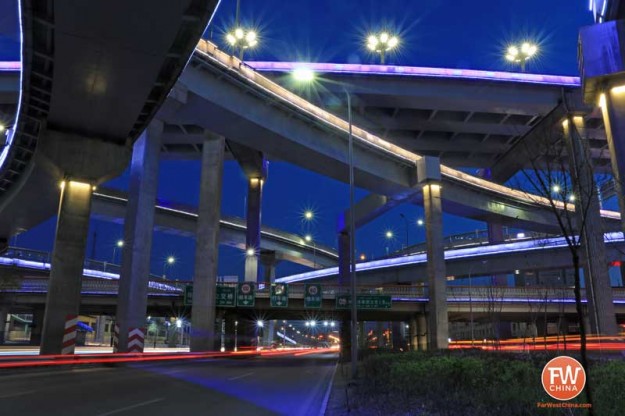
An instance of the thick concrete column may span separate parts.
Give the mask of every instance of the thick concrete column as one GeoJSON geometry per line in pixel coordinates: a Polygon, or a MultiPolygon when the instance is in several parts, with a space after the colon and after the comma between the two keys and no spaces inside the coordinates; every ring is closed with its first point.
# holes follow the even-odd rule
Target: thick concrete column
{"type": "Polygon", "coordinates": [[[129,347],[129,332],[138,329],[142,330],[145,338],[147,301],[154,216],[154,208],[157,191],[159,160],[162,128],[162,123],[154,120],[135,143],[132,154],[128,200],[124,224],[124,244],[122,255],[118,302],[115,322],[119,329],[119,336],[116,352],[143,351],[143,343],[139,345],[135,342],[129,347]]]}
{"type": "Polygon", "coordinates": [[[276,272],[276,267],[279,261],[278,260],[275,251],[262,251],[260,255],[260,262],[262,265],[264,270],[262,282],[266,285],[269,285],[275,282],[276,272]]]}
{"type": "Polygon", "coordinates": [[[216,286],[218,266],[220,215],[225,141],[223,137],[213,137],[204,141],[202,152],[202,161],[199,204],[196,234],[196,242],[192,320],[192,327],[190,348],[192,352],[216,350],[217,331],[215,330],[216,310],[216,286]]]}
{"type": "Polygon", "coordinates": [[[384,348],[385,346],[384,333],[384,323],[380,321],[376,322],[376,327],[377,347],[380,348],[384,348]]]}
{"type": "Polygon", "coordinates": [[[366,328],[365,325],[365,321],[359,321],[358,323],[358,327],[359,339],[358,337],[359,344],[359,348],[362,349],[366,348],[367,338],[366,328]]]}
{"type": "Polygon", "coordinates": [[[428,310],[429,348],[434,349],[444,349],[448,347],[448,320],[446,288],[446,274],[444,254],[442,216],[442,208],[440,178],[440,162],[438,158],[430,157],[424,157],[417,162],[417,174],[419,183],[423,183],[423,194],[426,225],[427,253],[428,295],[429,295],[428,310]]]}
{"type": "Polygon", "coordinates": [[[29,345],[33,346],[37,346],[41,344],[43,329],[44,316],[45,312],[44,307],[37,307],[32,310],[32,319],[30,340],[29,345]]]}
{"type": "Polygon", "coordinates": [[[588,143],[582,139],[584,128],[584,122],[582,117],[569,116],[563,124],[569,156],[571,175],[575,192],[575,202],[578,225],[584,225],[582,247],[585,266],[585,280],[587,288],[588,308],[590,314],[591,332],[595,334],[610,335],[617,335],[618,333],[609,274],[598,195],[594,178],[594,171],[588,143]]]}
{"type": "Polygon", "coordinates": [[[92,184],[74,181],[64,181],[62,185],[54,247],[52,255],[50,276],[46,303],[40,354],[74,354],[73,342],[75,338],[65,335],[66,322],[71,321],[79,314],[83,269],[90,215],[91,204],[92,184]]]}
{"type": "Polygon", "coordinates": [[[260,252],[260,245],[262,190],[264,180],[261,178],[250,178],[248,181],[247,204],[246,225],[246,246],[245,269],[245,281],[261,282],[261,280],[258,274],[258,267],[260,252]]]}
{"type": "MultiPolygon", "coordinates": [[[[606,133],[610,155],[616,191],[622,220],[621,219],[622,230],[625,231],[625,90],[621,86],[606,89],[604,93],[600,96],[600,102],[606,133]]],[[[625,85],[625,79],[622,84],[625,85]]]]}
{"type": "Polygon", "coordinates": [[[409,338],[410,350],[412,351],[416,351],[419,349],[418,334],[417,316],[413,316],[410,318],[409,325],[409,338]]]}
{"type": "Polygon", "coordinates": [[[6,328],[7,326],[7,319],[9,315],[9,310],[8,306],[3,306],[1,307],[0,308],[0,345],[4,344],[7,334],[6,328]]]}
{"type": "Polygon", "coordinates": [[[425,314],[418,314],[416,319],[417,331],[417,335],[418,349],[421,351],[426,351],[428,348],[428,331],[427,320],[425,314]]]}

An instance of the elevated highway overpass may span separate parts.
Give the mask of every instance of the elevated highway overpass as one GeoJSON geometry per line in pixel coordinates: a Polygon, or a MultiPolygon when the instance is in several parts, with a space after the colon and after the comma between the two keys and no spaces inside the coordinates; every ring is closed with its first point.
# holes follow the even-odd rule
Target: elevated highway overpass
{"type": "MultiPolygon", "coordinates": [[[[288,261],[316,269],[337,265],[338,255],[335,250],[320,244],[306,242],[302,236],[265,226],[261,227],[261,251],[269,251],[275,253],[276,261],[288,261]]],[[[196,234],[197,208],[171,203],[157,203],[155,210],[155,229],[168,233],[194,238],[196,234]]],[[[127,194],[107,189],[99,189],[93,193],[92,212],[94,218],[122,223],[126,212],[127,194]]],[[[245,220],[241,218],[221,216],[219,232],[220,243],[239,248],[244,252],[246,225],[245,220]]]]}
{"type": "MultiPolygon", "coordinates": [[[[572,268],[572,262],[570,252],[564,237],[524,239],[497,244],[475,245],[445,250],[445,260],[447,275],[459,278],[474,275],[492,275],[513,273],[517,270],[538,270],[572,268]]],[[[359,284],[411,284],[427,282],[427,253],[413,254],[357,263],[356,268],[359,284]]],[[[317,270],[279,278],[275,281],[284,283],[323,282],[335,283],[339,277],[338,266],[322,270],[317,270]]],[[[604,236],[609,262],[621,262],[625,253],[625,241],[621,233],[608,233],[604,236]]]]}
{"type": "MultiPolygon", "coordinates": [[[[450,320],[466,320],[471,309],[476,318],[485,317],[495,303],[503,319],[523,319],[532,311],[540,310],[551,315],[563,314],[575,316],[575,306],[573,289],[569,287],[520,287],[447,286],[447,296],[450,320]]],[[[220,308],[228,314],[251,317],[262,313],[263,319],[287,319],[304,320],[314,316],[318,319],[340,319],[346,310],[337,308],[337,295],[348,294],[350,290],[340,285],[322,284],[322,308],[312,310],[304,306],[304,284],[289,284],[289,306],[285,308],[274,308],[269,305],[269,288],[257,289],[255,307],[220,308]]],[[[363,310],[359,312],[362,320],[409,320],[414,314],[427,312],[428,286],[376,285],[365,285],[358,288],[357,295],[386,295],[391,297],[392,305],[390,309],[363,310]]],[[[112,273],[106,278],[91,269],[84,272],[95,276],[82,278],[81,313],[114,315],[116,306],[119,283],[112,273]]],[[[29,313],[44,306],[49,279],[44,276],[26,275],[12,286],[6,286],[0,289],[0,296],[10,300],[11,313],[29,313]]],[[[183,302],[184,287],[192,282],[150,280],[148,314],[155,316],[184,316],[190,314],[191,307],[183,302]]],[[[625,288],[613,288],[613,297],[618,315],[625,320],[625,288]]],[[[31,264],[24,263],[20,269],[26,273],[38,270],[31,264]]],[[[6,264],[6,258],[0,258],[0,263],[6,264]]],[[[585,291],[582,291],[583,302],[586,302],[585,291]]]]}
{"type": "MultiPolygon", "coordinates": [[[[367,130],[355,127],[355,177],[357,186],[388,197],[390,206],[405,202],[423,203],[417,187],[416,161],[424,154],[434,154],[456,166],[461,164],[445,156],[444,145],[451,152],[466,152],[455,156],[457,160],[471,160],[468,151],[489,153],[493,170],[498,162],[503,166],[513,166],[504,159],[519,153],[514,147],[522,137],[540,134],[539,122],[560,114],[548,123],[554,124],[565,115],[558,110],[563,93],[579,95],[579,78],[569,77],[484,71],[366,65],[300,64],[327,73],[353,85],[355,97],[361,97],[364,116],[360,118],[367,130]],[[383,114],[389,100],[395,103],[395,118],[384,119],[383,114]],[[496,152],[489,147],[492,140],[502,140],[496,152]],[[416,139],[406,140],[400,133],[407,130],[416,139]],[[416,118],[410,111],[428,112],[416,118]],[[448,135],[443,138],[436,132],[448,135]]],[[[196,154],[208,130],[221,134],[231,140],[262,151],[271,157],[291,163],[339,180],[346,181],[346,140],[347,122],[301,98],[205,41],[200,41],[191,61],[157,116],[165,122],[163,151],[173,157],[196,154]]],[[[496,221],[505,225],[550,232],[559,232],[546,198],[511,189],[442,165],[444,210],[455,215],[483,221],[496,221]]],[[[595,121],[588,133],[599,138],[590,140],[596,145],[595,156],[605,159],[608,155],[601,122],[595,121]]],[[[294,63],[251,62],[252,66],[270,73],[295,69],[294,63]]],[[[607,230],[618,230],[620,216],[615,212],[603,211],[607,230]]],[[[47,217],[54,212],[55,198],[50,198],[47,217]]],[[[27,229],[30,224],[16,222],[19,227],[27,229]]],[[[596,120],[598,114],[585,107],[596,120]]]]}

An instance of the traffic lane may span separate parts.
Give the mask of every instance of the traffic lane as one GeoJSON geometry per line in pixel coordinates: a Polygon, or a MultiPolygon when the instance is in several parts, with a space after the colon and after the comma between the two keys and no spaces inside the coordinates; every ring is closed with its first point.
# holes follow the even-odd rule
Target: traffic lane
{"type": "MultiPolygon", "coordinates": [[[[208,390],[223,393],[235,399],[234,403],[247,402],[277,414],[302,416],[319,415],[326,395],[330,386],[338,356],[336,352],[319,354],[265,356],[243,360],[225,360],[213,362],[210,366],[180,366],[140,364],[143,369],[164,374],[202,386],[208,390]]],[[[234,406],[230,411],[237,412],[234,406]]]]}
{"type": "MultiPolygon", "coordinates": [[[[38,375],[29,373],[17,376],[0,377],[0,415],[39,416],[64,416],[70,414],[74,416],[144,415],[148,416],[180,414],[214,414],[232,411],[236,414],[265,415],[272,415],[276,413],[244,401],[233,401],[232,397],[218,391],[209,390],[200,385],[164,374],[126,366],[112,368],[95,368],[72,371],[50,372],[38,375]]],[[[185,365],[173,366],[168,371],[185,371],[193,367],[192,362],[185,365]]],[[[214,363],[208,360],[202,360],[201,367],[208,368],[214,363]]]]}
{"type": "Polygon", "coordinates": [[[336,359],[335,353],[317,356],[287,357],[261,357],[254,359],[224,360],[199,360],[191,362],[165,362],[157,364],[144,363],[112,368],[84,368],[64,371],[28,372],[0,377],[0,415],[88,415],[105,416],[117,414],[150,415],[167,415],[191,412],[265,415],[272,414],[305,415],[318,414],[329,384],[336,359]]]}

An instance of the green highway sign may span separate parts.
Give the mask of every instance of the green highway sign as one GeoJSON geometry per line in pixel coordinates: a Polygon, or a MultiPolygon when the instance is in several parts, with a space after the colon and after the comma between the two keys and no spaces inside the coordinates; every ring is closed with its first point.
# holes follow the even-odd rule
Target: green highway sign
{"type": "Polygon", "coordinates": [[[238,283],[237,297],[236,301],[236,305],[240,307],[254,307],[255,303],[255,282],[244,282],[242,283],[238,283]]]}
{"type": "Polygon", "coordinates": [[[271,285],[270,299],[270,303],[271,307],[288,307],[288,288],[287,284],[278,283],[271,285]]]}
{"type": "Polygon", "coordinates": [[[236,307],[236,287],[233,286],[219,285],[219,283],[216,287],[216,307],[236,307]]]}
{"type": "Polygon", "coordinates": [[[304,308],[321,308],[322,298],[322,292],[320,284],[305,284],[304,303],[304,308]]]}
{"type": "MultiPolygon", "coordinates": [[[[357,309],[390,309],[392,305],[392,300],[390,295],[357,295],[357,309]]],[[[336,309],[349,309],[351,306],[351,295],[336,295],[336,309]]]]}
{"type": "Polygon", "coordinates": [[[186,306],[190,306],[192,305],[193,293],[193,286],[191,285],[186,285],[184,291],[183,305],[186,306]]]}

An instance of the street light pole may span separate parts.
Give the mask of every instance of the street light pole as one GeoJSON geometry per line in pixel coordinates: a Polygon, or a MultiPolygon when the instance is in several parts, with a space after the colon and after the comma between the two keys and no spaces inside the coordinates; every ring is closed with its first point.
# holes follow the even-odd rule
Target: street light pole
{"type": "Polygon", "coordinates": [[[354,177],[353,154],[352,119],[351,96],[347,89],[343,87],[347,100],[349,132],[348,139],[349,167],[349,179],[350,185],[349,206],[350,218],[349,229],[350,277],[351,311],[351,371],[352,379],[357,379],[357,368],[358,348],[357,329],[358,325],[357,314],[356,279],[355,256],[355,235],[354,212],[354,177]]]}
{"type": "Polygon", "coordinates": [[[409,226],[408,221],[404,214],[403,213],[399,213],[400,217],[404,219],[405,225],[405,236],[406,234],[405,248],[407,249],[409,245],[409,226]]]}

